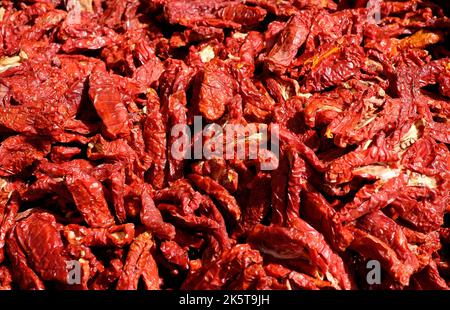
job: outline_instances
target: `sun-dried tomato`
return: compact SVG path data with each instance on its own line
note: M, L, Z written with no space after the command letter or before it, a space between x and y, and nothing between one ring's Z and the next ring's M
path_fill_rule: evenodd
M120 290L126 289L128 290L133 289L137 289L139 279L144 273L148 268L149 261L154 261L153 257L150 251L153 246L152 236L148 233L143 233L137 237L130 247L126 262L123 269L122 273L118 281L116 288ZM151 283L155 288L149 288L154 289L160 285L158 283ZM157 274L150 276L157 277ZM152 271L157 273L157 269Z
M288 22L285 27L280 33L276 44L272 48L265 59L267 67L270 71L283 74L288 66L289 67L291 63L297 54L298 50L304 43L310 31L312 14L308 11L303 11L303 12L293 16Z

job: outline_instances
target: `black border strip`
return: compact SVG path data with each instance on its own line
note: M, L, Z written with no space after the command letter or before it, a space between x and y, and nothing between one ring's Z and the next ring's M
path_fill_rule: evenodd
M63 309L75 307L79 309L104 309L108 307L121 308L125 310L130 310L135 307L147 307L144 309L182 308L209 309L230 309L238 306L257 309L274 309L283 310L279 306L296 307L288 309L305 309L305 307L329 307L333 310L337 307L356 308L360 309L376 307L381 310L402 306L426 307L425 310L435 307L447 307L450 300L450 293L446 291L356 291L234 291L157 291L150 292L142 291L105 291L101 292L87 291L44 291L40 292L24 291L2 291L0 295L0 309L14 309L20 305L31 306L37 309L46 309L54 306ZM245 295L261 296L252 299L269 298L269 304L265 303L259 305L244 302L240 305L234 304L224 304L228 295L240 296L241 300L245 300ZM181 298L187 296L195 298L200 297L211 297L215 300L210 307L203 305L180 305ZM235 301L239 302L239 297L235 297Z

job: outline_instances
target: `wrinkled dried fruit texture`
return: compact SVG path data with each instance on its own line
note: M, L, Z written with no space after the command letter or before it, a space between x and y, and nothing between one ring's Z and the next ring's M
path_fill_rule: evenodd
M150 251L153 245L152 236L148 233L140 234L131 245L122 274L119 279L116 288L120 290L128 290L137 289L138 283L141 276L145 284L146 288L152 290L159 289L159 278L156 263Z
M10 234L7 242L8 248L14 269L13 275L13 279L19 280L19 285L25 289L33 288L38 289L43 287L41 280L36 279L38 275L43 281L55 281L63 284L67 283L67 270L66 264L67 260L63 242L61 238L55 218L50 213L36 212L32 212L24 215L23 219L18 221ZM22 265L30 267L23 268Z
M222 27L233 27L237 28L241 25L252 25L256 24L264 19L266 12L263 8L244 5L239 3L241 1L215 1L210 3L199 0L192 1L188 3L176 0L178 1L168 1L164 8L164 13L170 23L175 24L179 24L190 27L196 24L201 25L208 25Z
M226 65L222 62L213 62L206 65L203 73L203 77L201 80L201 84L199 92L198 104L198 108L201 115L210 121L215 121L222 117L227 107L233 99L235 86L236 83L228 71Z
M254 230L249 237L249 242L259 249L262 252L281 260L305 260L306 264L310 264L325 274L328 280L339 288L344 289L350 289L352 286L350 278L345 269L342 259L336 254L332 250L326 243L323 236L306 223L301 220L295 222L295 228L285 228L277 226L267 227L260 225L256 226Z
M66 0L1 1L0 15L0 289L78 289L82 290L203 289L249 290L269 289L300 290L374 289L407 290L450 289L450 257L450 66L448 1L370 1L382 11L376 15L365 0ZM368 264L379 261L381 284L368 284ZM79 267L80 282L73 285L73 272Z
M0 144L0 176L5 177L20 173L35 162L40 160L50 152L50 143L44 138L28 138L24 136L14 136L6 139Z
M162 216L160 212L156 207L154 202L147 190L143 190L141 204L140 219L143 225L150 231L157 236L163 239L173 239L175 236L175 228L170 224L164 222Z
M87 224L93 227L105 227L110 226L114 223L114 219L108 207L102 187L102 184L89 175L80 173L75 173L71 175L66 176L66 185L72 196L77 208L82 215Z
M262 280L257 277L251 277L250 269L261 264L262 262L262 258L258 251L251 249L249 245L238 245L223 253L217 260L195 272L188 277L183 285L183 289L223 289L232 288L233 285L244 285L249 289L254 288ZM262 273L260 276L264 276Z
M114 82L114 80L109 77L107 71L97 70L89 78L89 95L94 105L95 109L102 121L106 135L112 138L128 135L130 130L128 126L128 116L126 108L122 101L121 95Z
M273 72L282 73L288 68L295 57L299 49L303 44L305 42L308 35L311 24L311 15L309 11L292 17L281 32L278 37L277 43L272 48L265 60L266 65L269 70Z

